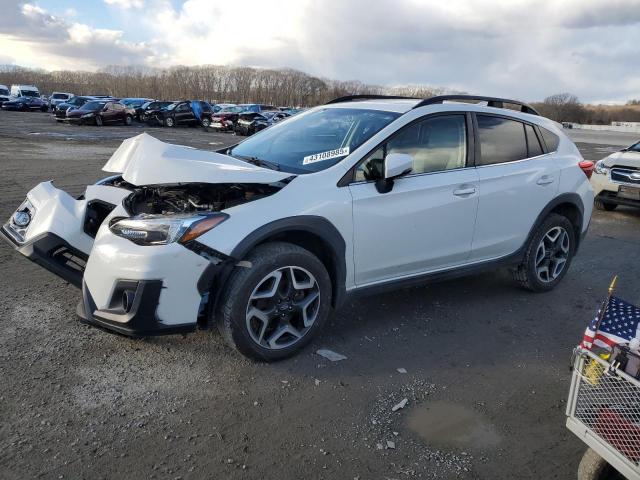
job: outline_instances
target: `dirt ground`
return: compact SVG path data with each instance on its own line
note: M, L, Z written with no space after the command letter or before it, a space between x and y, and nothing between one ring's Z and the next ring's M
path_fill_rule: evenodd
M78 479L402 479L406 478L575 479L578 463L585 446L564 428L571 351L606 292L612 274L619 274L619 295L633 302L640 303L640 212L622 207L613 213L595 212L587 238L563 283L551 293L533 294L520 290L503 271L354 300L334 314L323 334L301 354L289 360L270 365L253 363L228 349L216 332L202 331L189 335L135 340L107 333L77 322L75 313L80 291L16 254L7 244L0 247L0 479L53 478ZM0 219L7 219L35 184L48 179L78 195L86 185L106 175L100 169L121 140L146 130L142 126L101 128L58 125L46 114L0 112ZM236 137L190 128L148 128L149 133L167 141L211 149L233 143ZM631 141L604 138L600 143L581 140L580 147L586 158L597 159ZM328 348L349 357L335 364L313 353L319 348ZM406 398L405 407L392 410Z

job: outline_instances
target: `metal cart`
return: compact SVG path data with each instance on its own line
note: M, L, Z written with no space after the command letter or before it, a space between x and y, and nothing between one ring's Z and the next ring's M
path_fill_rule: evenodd
M611 365L590 351L579 348L574 352L573 373L567 408L567 427L590 447L581 463L578 476L580 480L602 480L612 478L626 478L630 480L640 480L640 382L621 371L611 368ZM617 472L612 471L612 466Z

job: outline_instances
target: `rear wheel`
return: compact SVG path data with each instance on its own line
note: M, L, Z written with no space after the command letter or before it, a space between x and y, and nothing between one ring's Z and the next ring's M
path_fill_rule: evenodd
M302 349L322 327L330 311L332 290L330 277L321 261L308 251L296 245L280 242L259 245L245 259L252 264L250 268L237 267L228 280L216 315L218 328L225 339L231 346L246 356L259 361L273 361L288 357Z
M123 122L125 126L129 126L131 125L133 120L131 115L126 115L124 120Z
M201 122L201 123L204 128L208 128L210 125L210 119L206 118L203 118Z
M550 214L536 229L527 244L523 261L513 271L514 278L523 287L529 290L538 292L551 290L561 281L568 269L574 254L576 246L575 232L572 223L565 217L558 214Z
M608 211L612 211L616 209L618 205L613 203L606 202L600 199L596 199L594 202L595 206L598 210Z

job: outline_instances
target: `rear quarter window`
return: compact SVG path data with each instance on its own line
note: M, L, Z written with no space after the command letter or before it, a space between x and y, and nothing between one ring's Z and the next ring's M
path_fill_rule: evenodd
M538 127L542 135L544 143L546 144L547 150L549 152L553 152L557 150L559 143L559 138L557 135L543 127Z

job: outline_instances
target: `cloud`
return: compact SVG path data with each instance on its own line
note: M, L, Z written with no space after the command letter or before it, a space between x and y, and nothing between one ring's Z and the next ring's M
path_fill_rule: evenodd
M4 14L0 22L0 47L2 51L10 53L15 63L27 66L44 67L50 69L95 69L110 64L143 64L155 54L145 42L130 42L125 39L123 31L118 30L95 28L83 23L74 22L52 15L35 4L11 1L4 8Z
M28 61L49 68L98 68L107 64L157 66L208 64L232 64L274 68L290 67L323 77L390 85L423 84L448 87L466 92L537 100L556 92L571 91L586 101L596 99L623 100L640 97L640 81L634 64L640 49L640 11L635 0L460 0L323 0L251 0L218 2L210 0L103 0L109 5L120 10L117 29L100 29L100 19L83 16L81 21L59 19L35 4L10 0L0 21L0 48L19 63ZM143 42L132 42L126 33L132 29Z
M104 0L105 4L118 7L124 9L142 9L144 6L144 0Z

